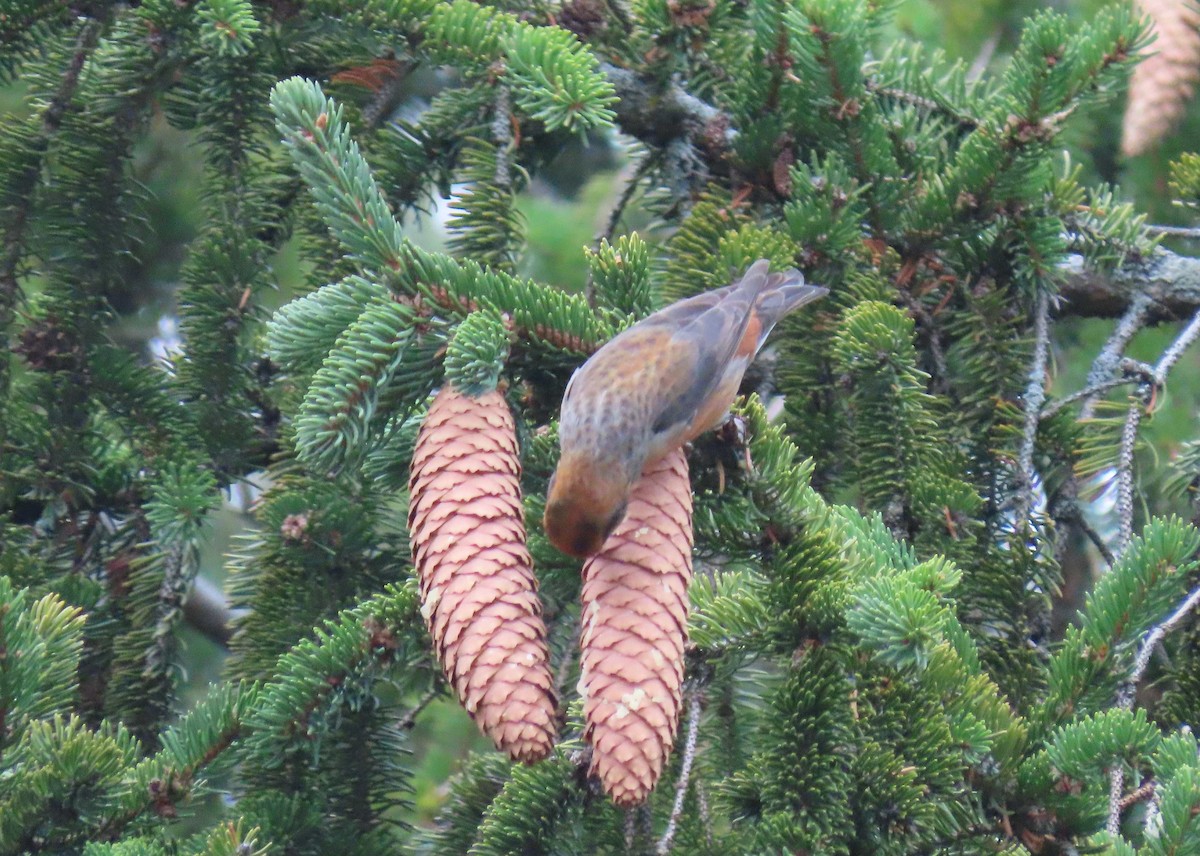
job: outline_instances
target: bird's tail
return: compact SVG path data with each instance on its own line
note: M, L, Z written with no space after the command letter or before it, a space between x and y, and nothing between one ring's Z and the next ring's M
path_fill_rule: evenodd
M772 274L767 285L758 296L755 305L759 317L763 324L763 337L784 316L796 309L828 294L828 288L806 284L803 275L795 269L790 269L781 273Z

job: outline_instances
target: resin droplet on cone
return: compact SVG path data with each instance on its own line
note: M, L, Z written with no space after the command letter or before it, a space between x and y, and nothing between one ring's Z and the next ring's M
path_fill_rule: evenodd
M519 483L520 464L513 420L503 396L495 390L473 399L447 385L437 394L418 436L410 477L409 528L414 561L419 576L422 610L442 667L458 698L485 734L514 759L531 763L546 756L554 746L556 705L541 608L527 545Z
M616 804L628 807L643 802L657 783L674 742L681 703L688 606L688 588L692 571L692 497L686 459L680 448L648 466L631 491L627 514L596 555L585 563L583 571L580 691L584 701L585 734L593 749L591 769Z

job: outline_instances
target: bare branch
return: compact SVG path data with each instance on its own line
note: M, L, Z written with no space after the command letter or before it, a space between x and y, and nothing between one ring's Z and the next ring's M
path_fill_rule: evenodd
M1035 478L1033 458L1042 405L1045 399L1046 373L1049 349L1049 297L1045 291L1038 295L1035 319L1035 339L1033 360L1024 397L1024 431L1018 458L1018 491L1016 517L1018 529L1025 524L1032 502L1032 491Z
M1120 361L1121 375L1090 386L1057 400L1042 410L1041 419L1048 419L1066 407L1082 399L1093 399L1119 386L1138 381L1153 380L1153 369L1141 362L1127 358ZM1080 418L1091 418L1081 413Z
M1135 334L1142 328L1153 301L1146 292L1136 294L1116 327L1094 361L1087 378L1088 386L1094 388L1111 379L1125 349ZM1082 419L1090 419L1094 414L1098 395L1088 396L1079 414Z
M673 81L665 86L652 79L608 63L601 63L601 69L614 87L618 100L613 106L618 123L625 132L651 145L663 146L676 139L685 138L705 150L728 150L738 133L732 128L728 117L718 109L696 97Z
M511 156L516 144L513 137L509 88L500 84L496 89L491 127L492 140L496 145L496 157L494 182L499 188L512 189Z
M195 581L183 604L183 614L186 622L204 636L222 647L227 648L233 633L233 622L235 617L219 587L203 576L198 576Z
M1170 370L1186 350L1200 335L1200 312L1196 313L1189 323L1160 358L1154 369L1154 379L1160 385L1165 384L1166 376Z
M402 729L410 730L415 727L417 717L429 704L443 694L444 684L439 680L436 686L425 694L405 715L400 718L398 724Z
M1128 710L1133 708L1137 686L1143 678L1154 652L1166 635L1179 626L1200 604L1200 585L1191 590L1185 598L1167 618L1147 632L1140 642L1136 659L1129 676L1118 689L1116 702L1119 708ZM1107 831L1114 835L1118 834L1121 811L1138 800L1134 798L1148 786L1140 787L1127 797L1123 796L1124 774L1120 763L1115 763L1110 771L1110 786L1108 820L1106 826ZM1149 785L1151 796L1154 789Z
M1139 394L1130 404L1121 438L1118 462L1118 487L1117 508L1120 518L1120 527L1117 554L1122 553L1132 538L1133 516L1133 459L1137 433L1143 413L1157 388L1163 385L1171 369L1190 345L1200 336L1200 312L1198 312L1163 354L1150 373L1150 377L1140 387Z
M1137 684L1142 680L1149 665L1152 654L1156 648L1170 632L1177 628L1183 621L1200 603L1200 586L1196 586L1164 621L1152 628L1142 639L1134 665L1129 677L1122 685L1118 693L1118 705L1125 709L1132 709Z
M1194 227L1187 227L1164 225L1153 225L1151 224L1144 227L1149 234L1192 239L1200 239L1200 228Z
M1066 276L1060 295L1063 300L1058 314L1092 317L1116 317L1126 312L1141 294L1148 300L1142 324L1152 324L1189 317L1200 309L1200 259L1182 256L1158 247L1148 258L1131 261L1106 274L1085 269L1083 256L1071 255L1063 266Z
M714 836L712 820L706 788L703 777L696 779L693 785L696 795L700 819L704 830L707 845L711 850L714 845Z
M1122 799L1124 787L1124 772L1121 763L1118 759L1113 765L1110 771L1109 794L1109 810L1106 825L1106 831L1114 838L1119 835Z
M655 852L661 856L669 854L683 808L690 781L690 777L696 754L701 706L701 693L698 686L693 686L688 693L687 706L688 710L686 735L680 771L677 782L674 802L667 826L657 845Z
M1133 532L1134 488L1133 459L1138 430L1144 407L1145 395L1139 395L1131 401L1121 436L1118 458L1117 479L1117 497L1116 506L1119 517L1119 528L1118 541L1115 553L1119 558L1131 542Z

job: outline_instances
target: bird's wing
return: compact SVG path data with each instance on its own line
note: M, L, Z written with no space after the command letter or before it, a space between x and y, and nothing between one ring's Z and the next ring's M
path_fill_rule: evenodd
M669 389L652 427L656 434L690 423L698 410L721 382L725 367L737 352L746 334L756 299L768 282L768 261L760 260L736 284L676 304L647 320L673 328L670 351L677 356L679 371L673 375L682 382Z

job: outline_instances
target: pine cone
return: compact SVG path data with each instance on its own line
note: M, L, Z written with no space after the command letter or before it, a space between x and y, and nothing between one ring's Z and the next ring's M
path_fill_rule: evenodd
M546 756L554 745L556 705L541 608L526 539L519 482L520 466L513 420L502 395L495 390L473 399L447 385L437 394L419 434L411 468L409 523L414 562L419 576L422 610L441 664L461 703L496 746L517 761L534 762Z
M647 468L631 492L626 517L606 542L602 550L584 565L582 649L580 691L583 698L587 737L593 748L591 769L616 804L627 807L643 802L656 784L673 744L680 711L688 608L688 587L692 571L692 499L685 454L680 448Z
M1138 0L1139 7L1152 18L1157 39L1151 46L1152 55L1135 67L1130 84L1122 134L1122 153L1129 157L1144 153L1158 144L1182 117L1200 74L1200 11L1193 0Z

